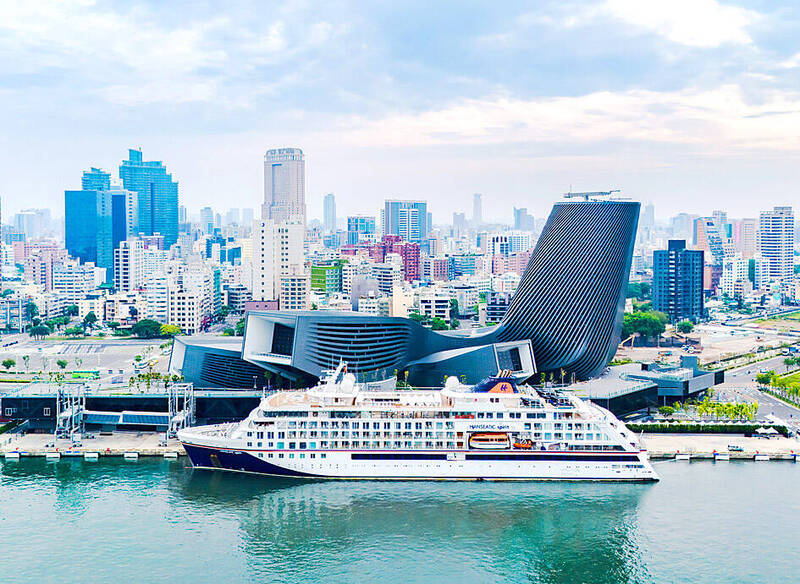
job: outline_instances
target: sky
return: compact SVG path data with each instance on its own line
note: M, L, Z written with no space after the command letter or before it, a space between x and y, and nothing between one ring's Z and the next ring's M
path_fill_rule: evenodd
M385 198L427 199L435 222L449 222L453 211L471 211L472 192L483 193L485 219L510 223L514 205L543 218L564 191L622 189L622 195L654 204L659 220L681 211L703 214L722 208L732 216L751 216L775 204L797 204L800 169L800 8L796 2L685 0L654 2L639 0L501 2L443 1L211 2L19 1L0 0L0 188L4 220L21 208L50 207L56 216L63 216L63 190L78 188L82 171L96 165L115 172L130 147L141 147L146 160L162 160L180 183L180 201L193 211L208 204L223 212L229 207L258 207L263 199L263 154L270 147L301 147L306 155L308 217L321 217L324 193L336 193L338 215L377 212Z

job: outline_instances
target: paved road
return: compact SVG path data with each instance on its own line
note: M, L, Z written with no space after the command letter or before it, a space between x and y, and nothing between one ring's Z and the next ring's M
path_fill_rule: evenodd
M787 369L783 362L786 356L781 356L747 366L727 371L725 377L725 383L715 387L715 394L724 401L758 401L759 405L758 415L763 418L771 414L785 421L796 430L800 430L800 410L758 390L755 380L756 374L761 370L772 370L778 373L785 373Z

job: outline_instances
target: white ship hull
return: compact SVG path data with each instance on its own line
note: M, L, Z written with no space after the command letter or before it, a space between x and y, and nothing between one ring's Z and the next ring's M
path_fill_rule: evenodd
M520 451L418 451L388 450L312 451L294 452L241 449L220 439L204 440L203 429L213 430L213 426L182 431L179 436L194 466L200 468L234 471L285 477L339 479L406 480L533 480L648 481L659 480L644 452Z

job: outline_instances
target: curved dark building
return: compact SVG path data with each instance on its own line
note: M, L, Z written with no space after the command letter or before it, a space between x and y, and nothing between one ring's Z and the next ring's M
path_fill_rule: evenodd
M434 332L407 318L372 316L348 312L316 311L248 312L241 358L246 362L288 377L318 376L342 360L363 380L378 380L407 370L410 382L417 385L440 385L445 375L464 375L470 383L500 369L508 369L521 379L543 372L565 372L581 379L597 376L608 365L619 343L627 283L640 208L639 202L615 201L558 202L550 215L503 321L493 327L475 330ZM196 371L214 373L198 354L194 357L190 338L180 349L182 361L191 356ZM204 375L189 379L199 386L209 386Z
M638 202L605 201L599 202L556 203L553 209L503 321L498 325L497 340L531 339L539 370L551 371L563 368L582 379L598 375L613 357L619 342L628 280L640 206Z

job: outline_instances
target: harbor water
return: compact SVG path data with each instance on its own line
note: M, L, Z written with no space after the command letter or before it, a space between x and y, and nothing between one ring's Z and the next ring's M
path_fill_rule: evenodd
M25 459L15 462L0 460L0 573L6 582L154 582L427 583L446 582L621 583L628 582L717 583L800 582L800 564L794 534L800 522L800 498L796 496L800 464L737 462L657 463L662 480L654 484L328 481L302 482L193 470L183 461L102 459L98 461Z

